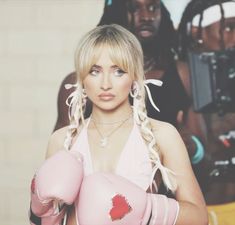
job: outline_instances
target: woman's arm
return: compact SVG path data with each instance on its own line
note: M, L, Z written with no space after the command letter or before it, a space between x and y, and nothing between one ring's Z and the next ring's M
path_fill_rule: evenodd
M47 148L46 155L46 159L50 157L60 150L62 150L64 145L64 141L66 136L66 133L68 129L68 126L67 126L55 131L50 137Z
M157 142L161 152L163 159L163 165L170 169L176 174L175 178L178 186L177 190L175 194L176 199L179 203L180 207L179 214L176 225L204 225L208 224L207 212L205 202L201 191L197 181L192 170L186 147L185 146L177 130L171 125L167 123L161 122L157 122L155 131Z
M31 187L30 216L30 220L32 225L41 224L49 224L54 225L59 224L62 220L67 210L67 205L72 205L75 200L80 188L82 182L83 176L83 166L80 154L78 152L61 150L63 149L63 142L67 128L64 128L59 130L52 134L49 143L46 155L46 159L47 158L36 172L32 180Z

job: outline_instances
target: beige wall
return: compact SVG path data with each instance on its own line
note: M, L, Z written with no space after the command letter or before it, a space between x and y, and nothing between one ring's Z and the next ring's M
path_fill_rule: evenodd
M30 180L35 170L41 163L44 157L48 138L53 128L56 117L56 101L58 88L64 76L73 70L73 53L79 38L82 34L96 25L102 13L103 4L104 0L0 0L0 224L5 225L24 225L28 224L27 214L29 203L29 192Z

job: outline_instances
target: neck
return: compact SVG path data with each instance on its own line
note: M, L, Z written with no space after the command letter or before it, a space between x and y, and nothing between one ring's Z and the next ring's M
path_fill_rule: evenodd
M95 107L93 107L92 114L91 116L93 120L95 120L97 123L110 124L121 121L131 116L132 112L132 109L130 105L128 106L130 107L125 107L124 109L106 110L102 110Z
M143 50L145 58L146 57L150 58L154 57L155 53L156 55L156 50L155 45L153 41L145 41L147 42L143 42L141 43Z

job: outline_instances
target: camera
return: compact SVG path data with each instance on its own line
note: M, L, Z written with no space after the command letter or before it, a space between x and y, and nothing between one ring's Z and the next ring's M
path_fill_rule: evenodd
M235 112L235 48L232 48L221 51L207 52L200 53L192 52L188 52L190 70L191 72L191 82L193 101L194 110L197 112L211 113L216 112L220 114L223 114L227 112Z

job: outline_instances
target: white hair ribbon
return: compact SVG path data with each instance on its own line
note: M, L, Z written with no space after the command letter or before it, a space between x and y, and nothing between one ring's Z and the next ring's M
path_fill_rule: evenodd
M74 91L70 94L66 100L66 105L69 107L68 114L70 120L71 118L75 113L77 106L80 96L80 92L78 86L79 86L77 82L76 84L65 84L64 86L67 90L72 88L76 88L75 91Z
M152 84L158 86L162 86L163 82L159 80L155 79L146 79L144 82L144 86L146 90L147 94L148 97L151 104L154 108L155 109L159 112L160 112L159 108L156 106L152 98L152 96L149 88L147 84Z
M75 87L77 88L78 87L78 83L74 84L66 84L64 85L65 89L69 89Z
M66 84L63 86L67 89L76 88L76 90L71 93L66 100L66 105L69 106L69 119L71 119L71 116L74 115L75 109L76 111L77 104L79 100L80 96L79 97L80 93L78 86L80 85L77 83L75 84ZM160 111L158 107L155 104L152 98L152 96L149 88L147 84L152 84L158 86L162 86L163 82L159 80L155 79L147 79L145 80L144 81L144 86L146 90L147 94L147 95L152 106L158 111Z
M65 138L64 145L65 149L69 150L71 144L72 138L71 133L70 135L69 130L77 129L77 128L79 124L79 114L83 112L81 112L82 105L78 103L81 102L81 89L79 83L75 83L77 84L66 84L63 86L67 89L75 88L75 90L70 94L66 100L66 105L69 107L68 112L69 120L71 121L73 117L73 123L70 122L69 128Z
M220 21L222 15L221 14L221 10L219 5L218 4L210 7L203 11L203 16L201 24L201 27L205 27L210 25L218 21ZM222 3L222 5L224 12L224 18L228 18L235 17L235 1L228 1L230 2L226 2ZM199 26L200 18L201 15L200 14L196 14L192 20L192 26L198 27Z

